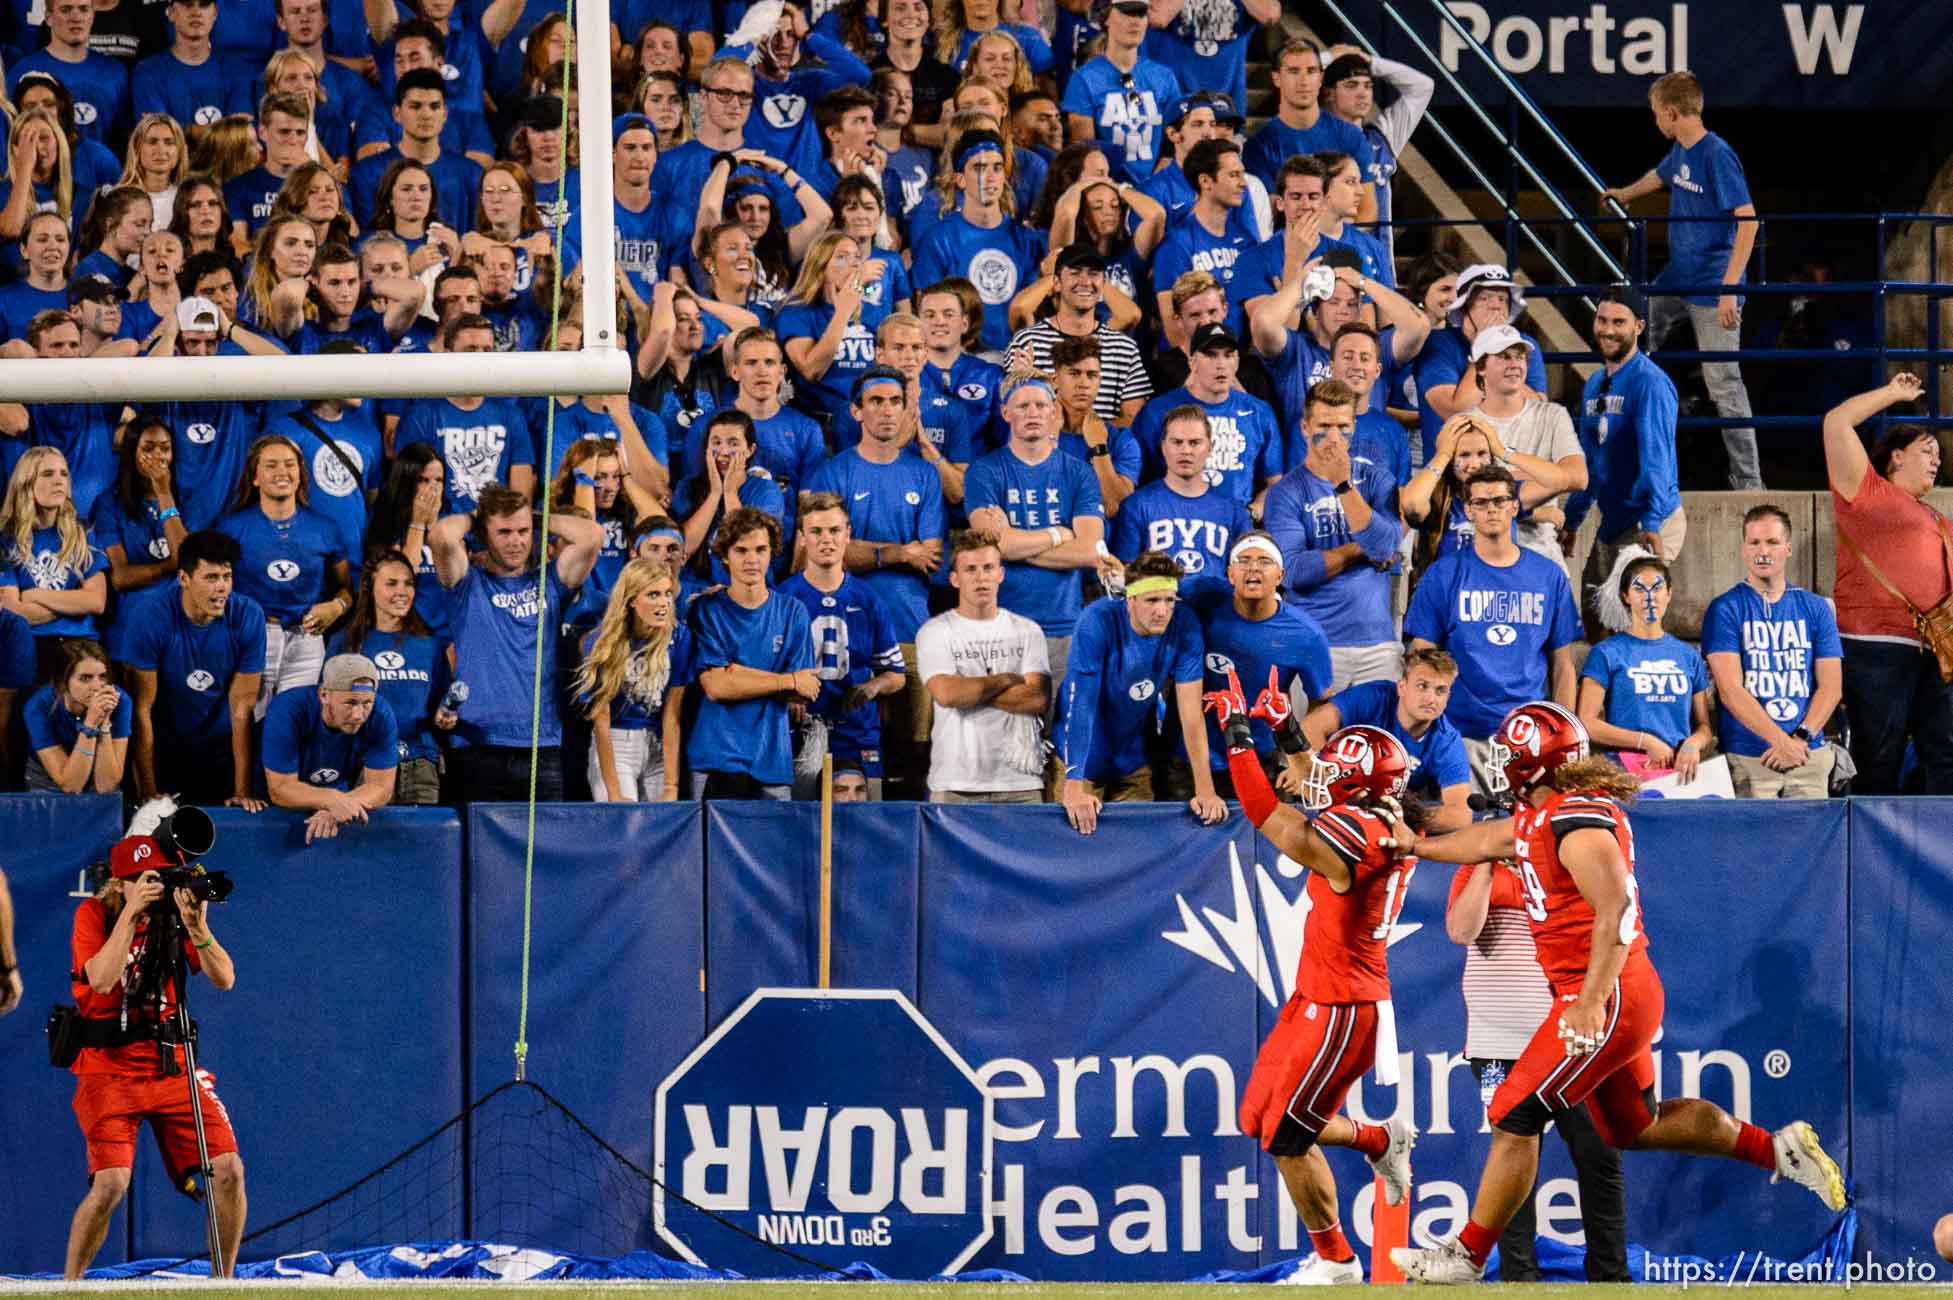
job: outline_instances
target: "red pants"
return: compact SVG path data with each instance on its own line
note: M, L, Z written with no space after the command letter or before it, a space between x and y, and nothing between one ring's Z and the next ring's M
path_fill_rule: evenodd
M1626 1150L1654 1120L1652 1097L1655 1071L1650 1048L1665 1010L1665 992L1653 966L1644 959L1630 959L1606 1002L1602 1044L1595 1053L1582 1057L1570 1056L1557 1032L1562 1012L1574 1001L1570 995L1559 998L1491 1100L1490 1123L1511 1132L1535 1135L1543 1130L1547 1114L1586 1103L1601 1137L1611 1146Z
M1326 1004L1309 1001L1297 995L1290 999L1259 1052L1238 1112L1241 1129L1257 1138L1271 1156L1303 1155L1342 1106L1349 1089L1374 1062L1378 1017L1375 1003Z
M101 1074L79 1075L73 1105L85 1138L90 1175L109 1168L132 1168L137 1134L143 1121L148 1121L173 1183L181 1186L184 1176L197 1167L197 1149L187 1081L181 1074L166 1077ZM214 1076L202 1069L198 1073L198 1092L209 1152L213 1156L237 1152L237 1143L226 1109L214 1090Z

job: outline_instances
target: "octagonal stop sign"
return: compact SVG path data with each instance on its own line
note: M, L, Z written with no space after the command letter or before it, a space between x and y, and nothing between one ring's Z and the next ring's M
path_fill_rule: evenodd
M655 1226L663 1240L690 1262L766 1278L818 1272L807 1260L835 1267L861 1260L898 1279L956 1272L990 1236L987 1203L994 1109L971 1068L901 993L892 990L755 990L660 1084L656 1094Z

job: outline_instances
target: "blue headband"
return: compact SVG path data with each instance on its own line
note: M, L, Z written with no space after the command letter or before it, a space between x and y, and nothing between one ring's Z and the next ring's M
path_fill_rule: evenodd
M1057 398L1054 389L1041 378L1032 377L1021 380L1012 386L1006 396L1006 402L1019 391L1026 388L1035 388L1042 391L1045 395L1055 402Z
M855 395L859 397L864 395L873 387L885 385L895 387L906 395L906 382L895 377L887 375L870 375L864 377L859 383Z
M959 171L966 165L969 159L987 152L1002 155L1002 150L994 140L978 139L959 146L955 156L955 168Z
M660 527L648 530L638 538L640 542L653 538L667 537L682 544L684 540L683 533L675 528Z

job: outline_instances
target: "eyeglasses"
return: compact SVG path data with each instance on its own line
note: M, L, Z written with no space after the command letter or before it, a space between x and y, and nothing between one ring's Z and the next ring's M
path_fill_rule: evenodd
M726 102L742 104L750 104L755 100L754 92L739 91L728 88L714 87L704 87L704 93Z
M1510 495L1501 495L1494 497L1485 497L1469 499L1466 503L1466 510L1472 510L1491 511L1502 510L1515 504L1515 498Z

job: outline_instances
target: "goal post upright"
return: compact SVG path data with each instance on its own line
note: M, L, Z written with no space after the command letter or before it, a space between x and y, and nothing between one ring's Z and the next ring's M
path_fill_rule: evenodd
M609 15L606 0L575 0L577 39L576 93L579 104L580 223L582 258L583 343L580 351L216 357L0 359L0 401L27 403L89 403L233 400L247 401L446 396L598 395L628 392L632 377L631 360L618 344L613 193L610 147Z

